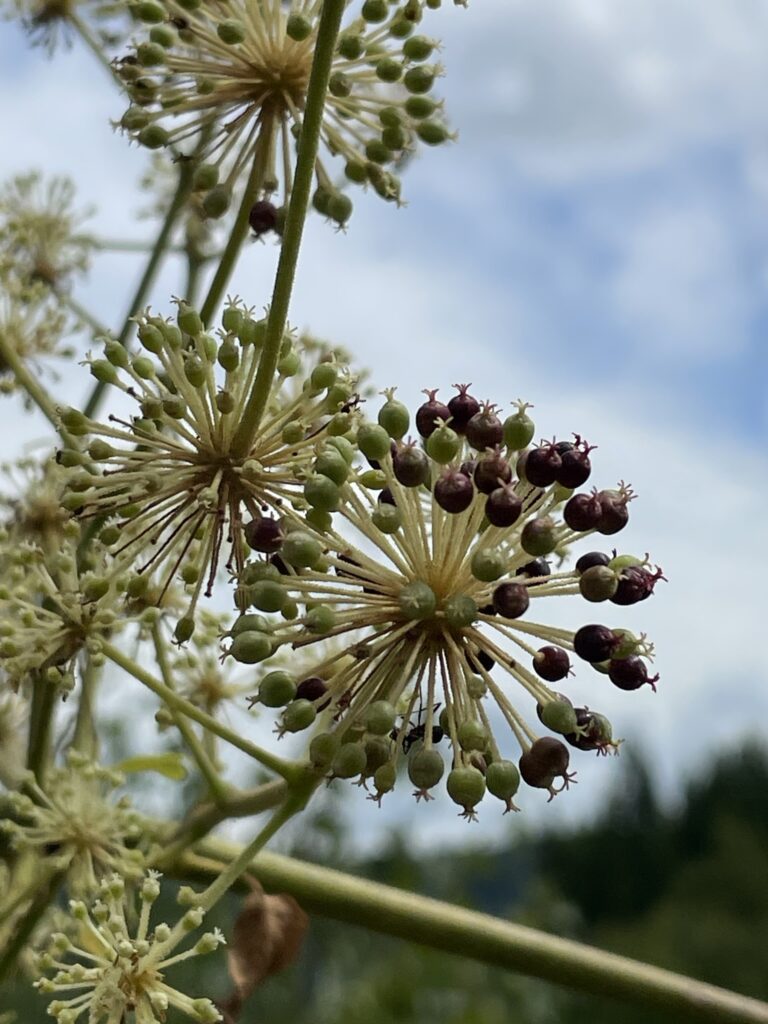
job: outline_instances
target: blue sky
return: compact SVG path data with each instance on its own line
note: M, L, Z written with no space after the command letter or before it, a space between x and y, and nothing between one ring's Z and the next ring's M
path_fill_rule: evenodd
M621 547L654 554L671 580L651 601L625 612L622 623L647 630L658 643L659 694L604 692L593 699L614 719L618 733L644 745L670 790L719 745L743 735L768 716L768 670L758 645L768 608L759 578L768 544L766 521L766 324L768 313L768 10L762 3L682 0L474 1L466 11L450 4L430 20L444 44L446 112L459 134L456 144L424 153L403 176L408 207L398 210L358 191L349 233L335 233L315 216L309 223L290 319L352 349L380 386L395 384L414 403L422 388L473 380L477 394L507 404L519 396L532 401L542 435L581 433L597 444L595 479L603 486L630 479L640 494ZM77 46L49 63L11 24L0 26L0 121L3 125L0 172L4 176L35 166L71 174L99 210L94 223L103 234L145 237L151 228L134 214L146 201L136 190L145 156L108 128L123 107L102 70ZM77 294L108 323L118 324L125 301L126 276L140 272L132 256L106 256ZM591 759L578 762L582 786L545 809L538 793L526 798L526 821L588 813L596 791L617 777L616 765ZM267 303L278 249L256 243L244 253L231 288L256 306ZM2 455L9 458L21 439L45 436L39 420L18 424L19 404L6 400L0 409ZM467 833L448 805L418 811L431 836L460 841ZM180 284L172 263L159 280L152 302L163 311ZM506 827L489 807L473 836L497 837ZM416 809L403 798L376 822L411 821ZM71 402L88 385L68 370L62 384ZM584 612L563 607L560 621L573 627ZM589 700L591 679L578 680L578 697Z

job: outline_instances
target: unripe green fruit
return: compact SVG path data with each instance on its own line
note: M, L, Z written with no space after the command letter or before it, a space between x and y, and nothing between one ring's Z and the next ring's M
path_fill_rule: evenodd
M319 769L326 770L330 767L333 760L340 745L339 737L337 733L324 732L320 733L313 737L309 747L309 756L310 760L315 767Z
M219 347L217 355L217 360L224 370L228 372L232 372L237 369L240 359L239 349L236 343L230 338L223 341Z
M168 133L162 126L155 124L149 124L139 131L137 138L140 144L151 150L155 150L164 147L168 142L169 138Z
M231 191L226 185L217 185L209 190L203 199L202 206L207 217L213 219L218 219L227 211L231 203Z
M388 83L393 83L399 81L403 73L403 68L401 63L395 59L390 57L385 57L378 61L375 67L376 76L382 81Z
M549 516L544 516L539 518L528 521L523 528L520 539L521 546L525 552L537 557L549 554L554 551L557 545L556 526L555 521Z
M312 388L319 391L330 388L336 381L338 374L338 370L334 363L327 362L323 362L314 367L310 375L310 381Z
M362 37L359 33L347 32L339 36L337 47L339 54L347 60L355 60L362 56L364 49L364 45Z
M429 120L422 120L417 125L415 129L420 140L426 144L432 146L436 146L444 143L450 139L450 134L446 126L440 122Z
M143 356L137 356L132 361L132 368L135 374L142 379L148 380L153 378L156 373L155 365L150 358Z
M341 778L353 778L362 774L366 766L367 759L364 744L355 742L342 744L334 756L331 766L331 771L334 776Z
M218 411L223 415L229 415L235 410L235 399L231 392L227 391L221 391L217 393L215 401Z
M618 587L618 576L609 566L596 565L585 570L579 577L579 591L586 600L597 603L608 600L615 594Z
M474 577L483 582L492 582L500 578L506 570L507 565L506 558L500 550L488 548L479 548L473 553L471 561L471 570Z
M459 594L451 597L445 602L444 611L446 620L453 628L460 628L468 626L477 618L478 611L476 602L468 595Z
M355 160L349 160L345 166L345 176L351 181L358 184L364 184L367 180L367 172L365 164Z
M526 448L533 438L535 431L535 423L522 411L507 418L503 425L503 439L508 448L518 451Z
M194 619L190 616L185 616L178 621L174 630L174 637L177 644L185 644L192 636L195 629L195 624Z
M403 615L408 619L419 620L431 617L436 610L437 602L434 592L425 582L416 580L402 587L398 596L398 602Z
M191 336L195 337L203 331L203 324L198 311L184 301L179 304L177 315L177 323L180 329Z
M374 526L383 533L387 535L394 534L402 526L402 514L398 508L381 502L371 515L371 520Z
M488 791L497 798L504 801L510 801L518 791L520 783L520 775L518 767L513 762L505 760L492 762L487 769L485 779Z
M384 128L380 140L389 153L401 151L407 147L409 140L409 134L401 125Z
M346 74L340 71L336 71L331 74L328 88L332 96L339 98L345 98L349 96L352 90L352 82Z
M577 728L578 724L575 710L569 702L556 699L542 705L540 716L542 723L549 729L557 733L565 735L573 733Z
M166 49L172 48L177 43L177 36L174 30L169 25L161 24L153 26L149 33L149 37L151 41Z
M433 431L426 441L426 449L429 456L440 465L448 464L456 455L461 445L461 440L458 434L446 425L442 425Z
M254 631L265 632L268 628L268 623L264 616L257 614L241 614L234 623L230 631L230 635L234 637L244 632Z
M109 589L109 581L102 577L97 577L88 579L82 583L82 595L84 602L88 603L97 601L108 593Z
M366 710L364 719L367 732L377 735L388 735L394 727L396 719L396 710L390 702L385 700L376 700Z
M245 631L236 635L228 652L235 660L243 664L255 664L269 657L272 652L272 642L267 634L254 631Z
M427 790L438 784L444 772L444 762L438 751L433 748L423 748L414 752L408 759L408 775L411 782L419 790Z
M279 612L287 599L288 595L281 583L270 580L263 580L250 587L249 592L250 603L259 610L270 613Z
M242 43L245 39L246 35L244 26L239 20L233 19L228 19L217 24L217 33L222 42L228 45L236 45Z
M471 816L475 807L484 797L486 790L486 781L483 775L477 768L472 767L454 768L449 774L446 781L447 792L453 801L464 808L465 812Z
M408 431L410 419L407 407L402 403L390 397L381 408L378 414L378 423L394 440L400 440Z
M219 176L219 170L216 165L208 164L202 164L195 169L193 176L193 189L197 191L207 191L213 188L218 184Z
M281 555L288 564L297 567L310 567L316 564L322 554L322 548L319 542L308 534L301 531L296 531L289 534L286 538L281 549Z
M381 461L390 451L390 437L387 431L383 426L369 423L362 423L357 432L357 443L360 450L367 458Z
M637 653L641 645L641 641L631 631L624 629L613 629L614 635L620 638L620 641L616 648L611 652L612 659L617 660L623 659L631 656Z
M467 677L465 682L468 695L475 700L479 700L486 696L487 690L487 685L485 681L482 677L475 675L471 675Z
M130 361L128 351L115 339L109 339L105 344L104 351L105 356L110 363L115 366L122 369L127 369Z
M457 738L460 746L467 752L476 751L482 752L486 750L488 746L489 738L486 728L478 721L470 719L466 719L459 724L457 731Z
M381 736L370 736L364 741L364 746L366 757L366 762L363 774L367 778L373 776L378 769L388 763L391 757L392 751L392 744L390 740Z
M296 684L293 678L286 672L282 670L275 670L264 676L259 684L258 699L264 705L271 708L283 707L295 698Z
M75 436L83 436L89 432L90 426L90 421L81 411L71 407L60 410L59 417L62 425L66 431Z
M142 323L137 332L138 338L143 348L154 354L158 354L162 352L165 344L165 338L162 331L156 326L148 323Z
M316 473L307 478L304 484L304 496L309 504L326 512L332 512L338 510L341 498L339 487L331 479L318 473Z
M393 154L389 147L381 140L374 139L366 143L365 148L365 153L368 160L378 164L387 164L392 158Z
M403 54L408 60L419 61L427 59L432 53L435 47L434 41L424 36L413 36L406 41L403 45Z
M335 437L329 439L326 445L327 448L334 448L340 453L349 466L353 464L355 457L355 447L344 437Z
M426 66L419 66L408 69L405 74L403 80L405 86L409 93L418 95L422 95L430 91L435 81L435 73L433 68Z
M353 204L351 199L345 193L337 192L330 197L327 208L327 215L340 226L344 226L348 222L353 210Z
M318 455L314 465L314 469L316 473L331 480L335 485L340 486L344 484L349 475L350 467L340 452L332 448L327 448Z
M88 453L91 459L95 461L103 461L112 457L116 451L112 445L102 439L98 438L92 441L88 448Z
M386 0L365 0L361 10L361 14L364 20L370 23L378 23L382 22L387 18L388 12L388 5Z
M144 67L152 67L163 63L165 56L164 48L160 44L152 42L140 43L137 48L136 55L140 65Z
M122 537L122 532L119 527L112 525L108 525L100 532L99 537L100 540L105 546L110 547L116 543Z
M304 437L305 431L305 427L302 422L293 421L284 426L281 433L281 439L287 445L293 445L299 443Z
M285 709L282 716L282 724L286 731L293 733L300 732L312 725L316 717L317 712L313 704L309 701L302 698L291 702Z
M304 16L293 11L289 16L286 23L286 35L295 41L302 41L308 38L312 31L312 22Z
M321 604L308 611L305 617L304 622L308 630L313 633L320 635L329 633L335 625L336 621L336 614L330 606Z
M338 412L331 418L326 427L326 432L329 437L335 437L345 435L350 431L353 422L352 417L349 412Z
M331 530L333 523L333 518L330 513L318 508L310 508L305 515L306 522L320 533L326 533Z
M397 773L395 766L391 761L375 770L373 780L377 796L380 796L393 790L396 782Z
M417 120L421 120L428 117L437 109L438 105L435 101L428 97L421 95L410 95L405 102L405 109L409 116Z
M608 564L608 567L618 572L625 568L643 566L643 560L633 555L624 554L613 557Z
M93 361L90 366L90 372L100 382L113 385L117 384L119 378L115 368L108 360L97 359Z
M184 361L184 374L191 385L196 388L200 388L205 384L206 378L206 372L205 367L201 359L195 354L190 354Z
M301 363L299 355L294 352L289 352L278 361L277 368L279 373L285 377L290 377L295 375L300 368Z
M150 120L150 114L141 108L131 106L123 115L120 122L121 126L127 130L133 132L137 132L147 126Z
M371 490L383 490L387 485L387 478L386 473L382 470L377 470L371 469L365 471L359 475L358 480L361 486Z
M139 0L139 2L133 6L132 12L137 19L149 24L159 24L165 20L165 8L154 0Z

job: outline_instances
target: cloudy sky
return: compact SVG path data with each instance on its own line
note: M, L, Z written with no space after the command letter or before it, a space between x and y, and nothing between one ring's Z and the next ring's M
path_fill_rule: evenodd
M605 487L628 479L640 495L620 544L626 551L651 552L670 578L651 601L622 611L620 624L647 631L656 642L660 692L622 693L579 670L572 695L610 715L617 733L649 752L668 793L723 746L768 720L768 668L759 642L768 608L759 580L768 544L766 471L768 266L768 6L755 0L580 0L542 4L527 0L475 0L467 10L450 6L432 15L432 31L444 40L446 111L459 135L456 145L424 153L404 175L408 206L400 210L358 193L349 233L336 233L314 216L308 227L290 320L349 347L381 386L398 384L405 399L418 402L420 389L472 380L474 393L506 405L519 396L533 402L541 435L580 433L596 444L594 480ZM98 206L95 226L103 235L145 238L151 226L136 218L144 156L108 127L123 107L105 73L77 46L50 62L7 23L0 26L0 177L36 167L73 176L84 200ZM580 786L545 808L545 793L524 794L525 823L586 815L619 773L617 762L582 755L578 763ZM369 836L402 822L424 842L463 840L470 832L444 800L417 809L405 796L377 816L353 799L352 810L369 816ZM105 321L117 327L139 262L123 255L103 257L77 295ZM278 249L255 243L244 253L231 288L256 306L267 303ZM6 458L46 432L40 420L20 421L20 404L5 399L0 411L0 453ZM520 825L485 805L474 839L497 837ZM152 299L161 311L179 288L179 267L167 266ZM62 386L73 404L87 388L78 374L66 373ZM565 601L557 621L578 627L585 612Z

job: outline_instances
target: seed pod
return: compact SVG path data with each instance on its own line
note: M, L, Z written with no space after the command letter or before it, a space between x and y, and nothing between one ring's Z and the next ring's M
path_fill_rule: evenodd
M285 730L292 733L300 732L312 725L315 720L317 712L313 704L307 700L303 699L296 699L287 705L282 716L282 725Z
M322 770L326 770L330 768L332 762L340 745L340 739L338 733L323 732L314 736L309 745L309 756L310 760L315 767Z
M317 563L322 553L320 542L308 534L301 531L294 531L288 535L283 543L281 554L284 560L290 565L297 567L310 567Z
M568 699L555 699L537 707L537 712L540 719L545 726L553 731L565 736L573 733L577 727L577 713Z
M340 453L336 449L329 446L319 453L313 467L316 473L329 479L338 487L343 485L349 476L350 466Z
M534 422L525 413L526 406L523 404L516 413L507 418L503 424L503 440L507 447L512 451L525 449L533 438L535 430Z
M390 702L385 700L379 700L373 702L367 709L365 715L365 725L368 732L377 735L388 735L394 727L396 719L396 710Z
M620 531L627 523L629 518L628 503L631 498L631 492L607 491L600 491L597 496L602 511L596 526L598 532L604 535L612 535Z
M341 498L339 488L331 479L318 473L309 476L304 482L304 496L309 504L326 512L333 512L339 509Z
M567 652L561 648L549 645L539 649L533 658L533 669L539 677L549 682L560 681L569 675L571 666Z
M480 409L480 404L474 397L468 394L468 389L472 385L454 385L460 392L449 401L448 406L451 417L450 424L452 429L461 435L465 435L467 423Z
M445 465L452 461L458 452L461 444L459 435L449 426L443 423L432 432L426 442L426 450L430 458L435 462L441 465Z
M526 553L535 556L543 556L554 551L557 545L557 528L554 519L548 515L527 521L521 533L520 542L521 546Z
M612 602L618 605L625 606L631 605L649 597L653 591L655 583L659 577L640 567L630 567L622 571L618 579L617 587L611 598Z
M267 634L255 631L244 631L234 636L232 644L228 652L235 660L243 664L255 664L269 657L272 652L272 642Z
M304 624L310 632L320 635L329 634L336 624L336 615L333 609L329 605L321 604L309 609L304 618Z
M393 398L390 394L378 414L378 423L386 430L390 437L399 440L405 435L409 427L410 417L406 406Z
M277 209L269 200L258 200L251 207L248 218L250 226L257 238L262 236L274 230L277 224Z
M397 532L402 524L402 515L400 511L394 504L382 503L371 515L371 520L374 526L384 534L389 535Z
M452 596L445 602L444 611L446 621L453 627L457 629L471 625L477 617L478 611L476 603L469 595L458 594Z
M506 558L500 550L491 548L479 548L472 554L471 565L472 575L481 582L493 582L501 577L505 573L507 563Z
M382 460L390 451L391 439L384 427L369 423L362 423L357 432L357 443L360 450L368 460ZM378 462L374 468L378 468Z
M426 390L422 393L427 394L428 400L417 409L415 417L416 427L421 437L428 438L438 426L440 421L447 421L451 415L448 406L436 400L437 389L432 390Z
M591 465L588 452L590 450L573 447L561 454L561 466L557 474L556 480L561 486L572 489L582 486L588 480L591 473Z
M437 601L434 592L426 583L417 580L403 586L398 594L398 602L403 615L408 619L420 620L431 617L436 609Z
M474 496L474 487L472 481L458 470L447 469L436 482L434 488L434 494L437 504L445 511L452 514L458 514L466 510L472 503Z
M270 708L283 707L295 698L297 688L294 679L286 672L282 670L276 670L266 674L259 683L258 696L259 702Z
M459 744L463 750L468 752L475 751L483 752L487 749L489 741L489 736L485 727L478 721L471 719L466 719L459 724L457 732L457 737Z
M337 777L348 779L361 775L365 769L367 760L364 744L355 742L341 744L334 757L331 766L331 774Z
M468 442L474 449L481 451L487 448L494 448L500 445L503 439L503 428L500 420L493 410L492 406L486 404L470 418L466 426L465 432Z
M376 735L367 737L364 743L364 747L366 758L365 766L362 775L367 778L374 776L376 771L381 767L388 763L392 755L392 745L391 741L383 736Z
M273 580L262 580L250 587L248 593L250 604L262 611L272 613L280 611L286 602L288 595L281 583Z
M612 727L610 721L604 716L585 708L575 708L577 727L580 731L571 733L564 736L565 740L572 746L578 749L586 751L596 750L605 752L612 742Z

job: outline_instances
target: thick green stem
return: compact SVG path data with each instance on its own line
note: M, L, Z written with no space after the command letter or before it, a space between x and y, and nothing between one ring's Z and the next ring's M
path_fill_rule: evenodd
M226 798L227 787L220 777L218 771L206 752L195 732L182 713L172 707L170 712L174 722L198 767L214 800L221 804ZM171 671L169 666L164 642L159 627L155 625L152 631L156 657L163 681L168 688L176 692Z
M224 294L243 244L247 236L249 227L249 214L254 202L254 198L262 185L265 170L260 148L254 158L250 173L232 229L200 312L203 323L208 326Z
M9 367L18 383L54 427L58 433L64 445L68 447L78 447L60 423L57 409L57 405L40 382L39 377L31 372L4 335L0 331L0 360Z
M237 732L203 711L168 687L145 670L118 648L107 641L102 641L102 649L105 656L156 694L173 710L177 710L254 759L265 767L291 782L300 780L306 774L304 765L288 761L272 754L240 736Z
M77 32L83 42L122 91L126 87L110 62L99 43L95 38L88 27L73 10L69 10L67 16L68 21Z
M184 208L191 186L193 161L182 161L178 164L179 176L176 190L140 281L128 307L125 321L117 341L128 349L134 324L131 318L141 310L153 285L159 267L168 247L173 230L180 215ZM106 387L105 381L97 381L83 409L86 416L91 417L95 416Z
M234 436L232 448L234 456L244 456L250 448L269 398L286 324L306 215L308 208L321 132L326 93L341 20L345 7L345 0L325 0L320 20L298 148L296 168L286 219L273 293L268 315L264 344L255 381L240 424Z
M92 758L97 753L97 739L93 714L95 699L95 693L100 670L89 660L83 673L79 694L79 701L74 733L71 747Z
M290 893L307 911L537 978L592 995L610 997L694 1020L733 1024L768 1024L768 1004L653 966L487 915L277 854L262 851L252 864L250 869L268 891ZM174 873L187 877L204 877L219 873L222 863L242 856L242 847L222 839L210 838L199 845L202 856L186 855L175 867Z
M36 675L33 681L27 753L27 768L33 772L39 782L43 781L50 752L50 744L53 720L57 697L56 689L42 675Z

